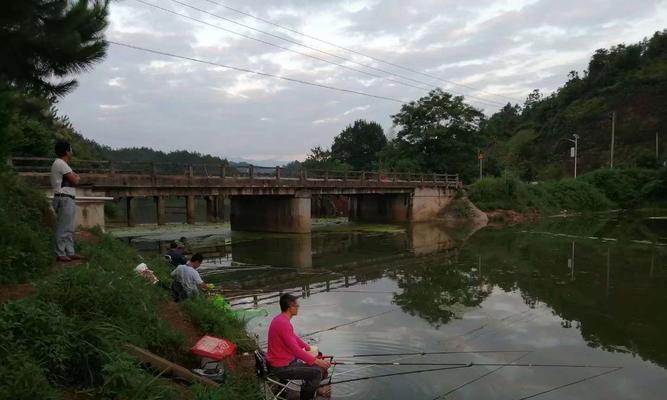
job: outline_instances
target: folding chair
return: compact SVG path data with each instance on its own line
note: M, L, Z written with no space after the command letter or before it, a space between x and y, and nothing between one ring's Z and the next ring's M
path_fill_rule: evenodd
M255 350L254 354L256 365L256 373L263 387L263 391L267 400L289 400L297 398L298 400L302 381L298 380L279 380L271 376L268 367L265 354L260 350Z

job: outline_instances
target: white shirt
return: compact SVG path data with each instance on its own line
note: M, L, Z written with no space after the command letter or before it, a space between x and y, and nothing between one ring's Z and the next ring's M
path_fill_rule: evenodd
M62 183L65 175L74 171L69 166L65 161L58 157L53 163L51 168L50 181L54 194L60 193L61 194L65 194L75 196L76 192L75 187L65 186L63 187Z
M179 266L171 272L171 276L181 283L184 289L185 289L189 298L198 294L199 290L198 286L204 282L196 269L189 265L179 265Z

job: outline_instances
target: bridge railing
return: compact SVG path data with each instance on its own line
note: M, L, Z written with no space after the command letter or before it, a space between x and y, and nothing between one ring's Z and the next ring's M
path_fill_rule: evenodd
M352 181L357 182L384 182L421 183L455 187L459 187L459 178L457 174L416 173L411 172L334 170L295 168L271 167L251 165L230 166L226 164L195 164L134 161L82 160L74 159L70 164L77 173L111 175L122 174L129 175L180 176L260 180L268 180L342 182ZM13 157L9 160L14 170L20 173L49 174L53 158L29 157Z

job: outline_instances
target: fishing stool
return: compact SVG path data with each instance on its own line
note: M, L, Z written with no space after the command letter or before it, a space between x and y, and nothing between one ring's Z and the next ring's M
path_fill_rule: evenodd
M192 347L191 352L200 357L200 368L193 369L194 373L208 378L219 383L223 383L226 376L225 371L224 360L234 356L236 348L235 344L227 340L211 336L205 335Z
M301 380L279 380L271 376L265 354L262 350L254 350L256 373L257 376L263 384L263 390L266 400L286 400L294 398L294 393L298 399L301 388Z

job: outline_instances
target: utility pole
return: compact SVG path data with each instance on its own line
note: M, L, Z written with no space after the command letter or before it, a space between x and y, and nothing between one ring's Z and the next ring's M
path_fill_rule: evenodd
M610 162L610 169L613 169L614 159L614 151L615 131L615 127L616 113L614 110L611 114L611 141Z
M479 179L481 180L483 177L483 163L484 155L482 151L479 151L478 153L479 167Z
M578 178L577 177L577 167L578 147L578 143L579 135L575 134L573 134L574 139L570 139L568 138L566 139L574 143L574 148L571 148L571 155L574 159L574 179Z
M659 133L660 132L656 131L655 136L655 150L656 164L660 163L659 162Z

